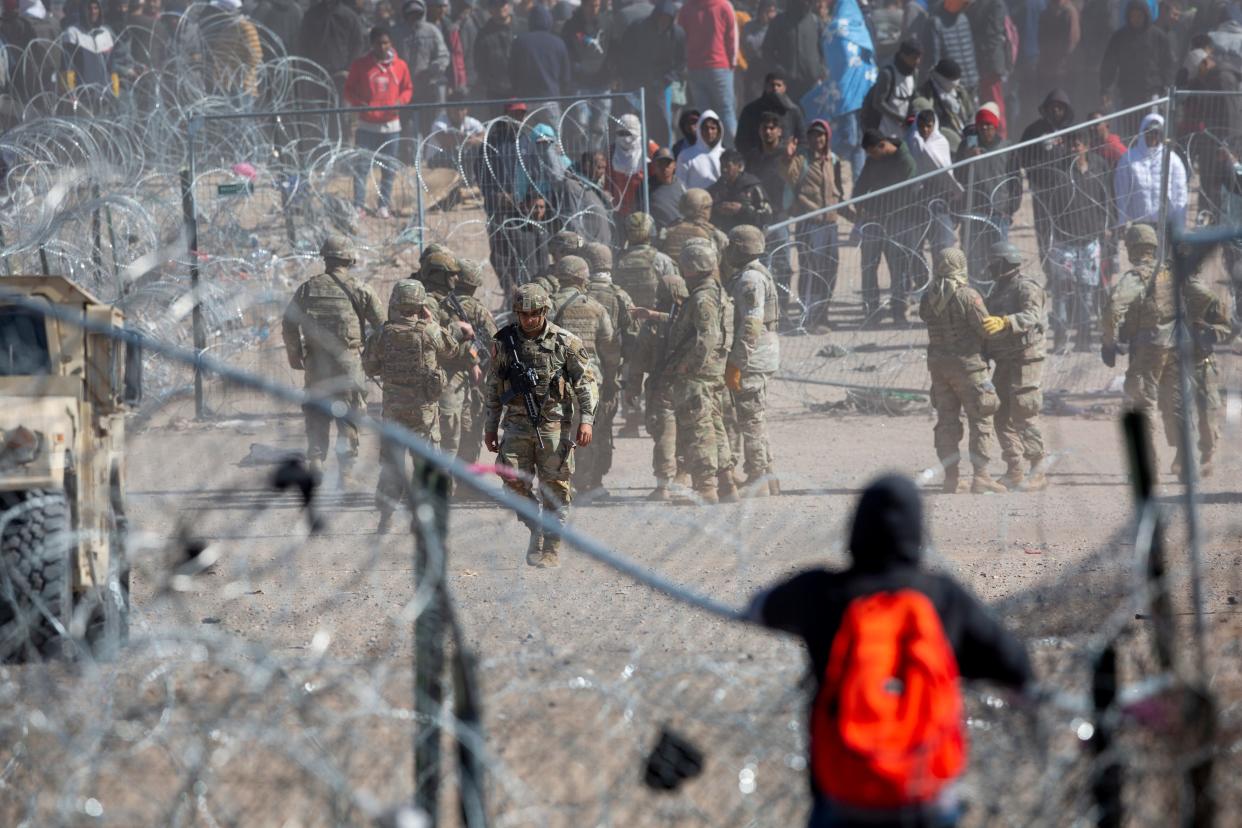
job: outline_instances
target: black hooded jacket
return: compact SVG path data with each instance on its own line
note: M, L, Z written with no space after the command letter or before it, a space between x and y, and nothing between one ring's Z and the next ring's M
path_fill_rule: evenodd
M1062 136L1020 150L1020 162L1027 175L1032 191L1044 191L1057 187L1062 178L1061 173L1069 156L1067 140ZM1021 136L1021 142L1027 142L1069 127L1076 121L1069 97L1063 90L1054 89L1047 96L1039 109L1041 117L1029 125ZM1053 122L1048 115L1048 108L1051 103L1062 103L1067 113L1062 122Z
M759 129L762 116L769 111L781 116L784 140L794 136L801 141L805 133L804 116L800 107L788 94L777 94L766 92L758 98L746 104L742 109L739 116L735 142L736 149L745 155L758 151L761 144Z
M857 508L850 537L851 567L844 571L808 570L757 596L752 604L751 617L763 625L798 635L806 644L817 689L823 679L835 635L852 600L878 592L913 589L927 596L937 611L945 633L953 649L962 678L991 680L1005 686L1021 690L1033 677L1025 646L1002 626L981 603L948 575L930 572L921 567L922 535L922 508L918 489L909 479L896 475L879 478L864 491Z
M1118 91L1118 103L1123 107L1138 105L1156 96L1163 95L1174 79L1175 69L1172 44L1166 32L1151 22L1149 9L1145 0L1131 0L1127 6L1127 17L1130 10L1136 9L1142 12L1145 22L1137 29L1131 27L1127 21L1109 40L1100 67L1100 90L1107 93L1115 84Z
M552 32L553 22L551 13L545 5L537 4L532 9L529 16L529 31L514 38L509 56L512 91L515 96L529 98L558 97L571 91L573 85L569 54L564 41Z

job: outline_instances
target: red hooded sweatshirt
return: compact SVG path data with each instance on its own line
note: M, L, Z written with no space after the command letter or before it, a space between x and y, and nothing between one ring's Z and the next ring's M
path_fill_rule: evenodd
M412 98L412 83L407 64L397 56L384 63L378 61L369 53L353 61L350 67L344 89L345 102L351 106L393 106L411 103ZM372 110L359 114L365 130L368 124L373 131L399 131L399 112L392 110ZM395 129L379 129L393 123L398 122Z
M706 69L732 69L736 64L738 37L737 24L734 8L728 0L688 0L679 12L677 21L686 34L686 54L687 68L691 70Z

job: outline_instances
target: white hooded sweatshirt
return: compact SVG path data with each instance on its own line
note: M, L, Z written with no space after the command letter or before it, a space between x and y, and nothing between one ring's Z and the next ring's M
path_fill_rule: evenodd
M712 110L708 109L701 114L695 143L683 150L677 161L676 177L689 189L700 188L706 190L719 179L721 172L720 158L724 151L723 138L724 140L723 126L718 115ZM707 146L702 137L702 123L709 119L714 120L721 125L720 140L713 146Z
M1145 136L1152 126L1164 129L1164 118L1158 114L1149 114L1143 118L1139 135L1131 148L1119 162L1114 175L1114 192L1117 208L1117 220L1119 226L1134 222L1147 222L1156 223L1159 219L1163 157L1165 150L1163 143L1153 147L1148 147ZM1170 161L1168 218L1177 228L1185 225L1188 201L1187 176L1184 164L1176 152L1171 154Z

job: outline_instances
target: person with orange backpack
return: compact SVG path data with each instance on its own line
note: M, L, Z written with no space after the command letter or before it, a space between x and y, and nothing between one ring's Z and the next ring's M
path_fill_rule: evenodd
M809 828L861 827L944 828L957 824L960 809L954 784L966 767L967 753L959 679L986 679L1015 690L1024 690L1034 678L1025 647L979 601L948 575L928 571L922 566L923 520L920 492L909 478L890 474L871 483L859 499L850 535L851 566L844 571L808 570L758 595L751 604L751 618L759 624L800 636L806 644L817 687L810 709L810 771L814 802Z

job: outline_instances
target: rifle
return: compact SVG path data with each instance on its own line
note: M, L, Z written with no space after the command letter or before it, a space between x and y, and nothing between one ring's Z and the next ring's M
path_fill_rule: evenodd
M498 338L509 352L509 365L505 375L510 387L501 397L500 401L503 406L518 395L522 396L527 415L534 427L538 447L541 449L545 446L539 430L542 423L542 417L538 400L535 391L538 385L538 377L533 367L523 363L519 354L517 338L519 334L515 325L507 329L507 336Z
M482 368L491 353L488 344L477 327L475 327L467 315L457 296L451 290L445 295L445 299L461 321L471 325L474 332L473 337L475 354Z

